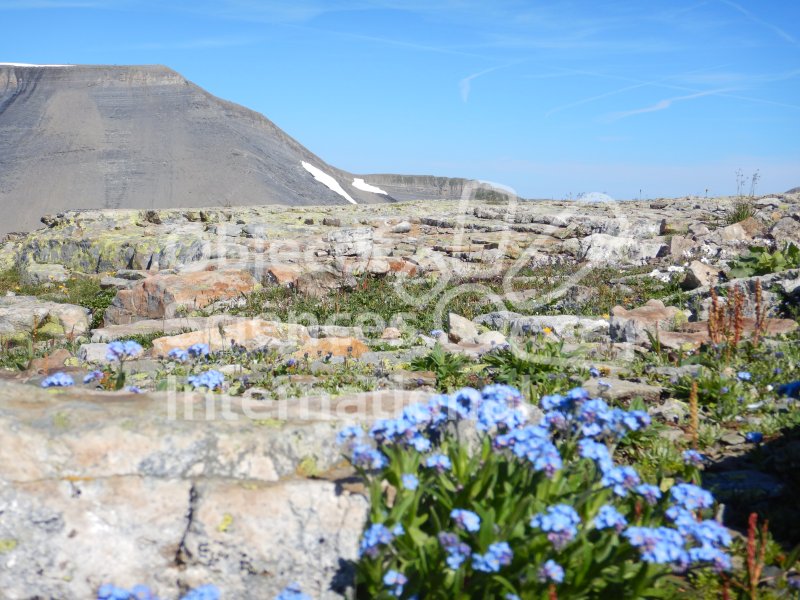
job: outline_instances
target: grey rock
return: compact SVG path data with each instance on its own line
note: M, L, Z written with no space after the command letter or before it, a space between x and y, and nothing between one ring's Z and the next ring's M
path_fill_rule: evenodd
M0 298L0 336L21 333L29 333L49 322L57 323L63 330L63 334L78 336L87 333L89 328L89 320L86 309L79 306L42 301L32 296L6 296Z
M57 264L41 264L30 262L22 264L20 271L21 281L26 284L35 286L40 285L66 282L69 278L69 273L63 265Z
M342 229L331 232L325 236L325 240L330 244L330 252L332 256L370 256L373 245L373 228L356 228L354 229Z

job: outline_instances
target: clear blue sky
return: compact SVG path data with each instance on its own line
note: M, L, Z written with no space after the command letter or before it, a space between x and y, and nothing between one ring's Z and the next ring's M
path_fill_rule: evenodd
M584 191L604 191L618 198L644 197L734 193L736 170L762 173L758 192L781 192L800 183L800 0L507 1L391 0L192 0L0 0L0 62L58 63L165 64L216 95L258 110L331 164L357 173L388 172L464 176L507 184L526 197L560 197Z

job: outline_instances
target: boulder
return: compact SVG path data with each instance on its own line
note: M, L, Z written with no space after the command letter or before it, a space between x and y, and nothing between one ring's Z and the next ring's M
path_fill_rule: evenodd
M373 229L369 227L363 228L341 229L330 232L324 238L329 244L329 251L331 255L335 257L342 256L368 256L372 253L373 241Z
M7 337L12 337L18 334L30 335L36 330L38 338L40 334L47 334L51 337L78 336L86 334L89 328L89 317L86 309L80 306L43 301L31 296L2 296L0 300L0 338Z
M601 233L595 233L579 240L579 258L597 264L643 264L661 255L666 248L663 242L656 240L644 240L626 237L619 237Z
M686 272L686 276L682 283L682 287L688 290L695 289L702 286L711 286L716 284L719 279L720 270L697 260L691 262Z
M356 281L354 277L350 274L345 273L330 266L322 266L303 273L295 280L295 289L302 294L314 297L323 297L339 289L351 289L355 287Z
M769 235L775 242L778 248L781 249L788 243L793 243L800 248L800 218L787 217L783 217L770 228Z
M154 275L138 282L128 289L119 290L111 305L105 312L105 325L132 323L144 319L175 318L182 311L190 312L204 308L216 301L236 298L253 291L257 284L253 276L243 271L233 270L231 271L203 271L184 273L177 275Z
M644 306L630 310L617 306L612 309L609 322L609 331L612 342L629 342L637 344L645 344L649 342L648 333L655 335L657 330L660 332L673 330L677 324L685 321L687 317L683 311L675 307L666 307L661 300L649 300Z
M294 324L286 324L275 321L268 321L262 319L238 320L227 324L219 323L218 327L158 338L153 341L152 356L166 356L170 350L178 348L185 349L194 344L207 344L213 352L230 348L232 342L249 350L267 347L281 346L287 343L300 345L305 343L311 338L305 326Z
M112 325L92 330L91 342L108 342L140 335L146 336L162 332L163 336L174 335L193 331L212 330L217 330L220 325L226 325L240 321L246 321L248 318L229 315L213 315L209 317L186 317L170 319L163 319L143 320L128 324Z
M449 339L454 343L466 342L473 343L478 336L478 330L475 324L469 320L461 316L454 313L449 313L448 319L449 323Z
M359 538L368 514L368 501L360 492L335 478L352 474L341 469L336 434L345 424L368 423L395 415L410 403L427 400L431 394L409 391L375 392L332 397L295 398L271 402L195 394L157 393L123 396L113 393L74 388L55 391L0 382L0 525L0 588L9 600L36 598L93 598L101 584L112 581L120 585L147 584L162 598L178 598L182 590L213 581L228 600L274 598L290 581L297 581L312 598L340 599L353 584L352 562L356 560ZM113 544L113 560L109 560L109 544Z
M23 283L35 286L66 282L69 278L69 272L62 264L42 264L30 262L22 265L20 269L20 278Z
M303 358L307 355L310 359L314 359L330 355L340 357L350 357L357 358L369 351L368 346L360 340L352 337L328 337L318 339L312 338L307 340L300 349L295 352L295 356Z

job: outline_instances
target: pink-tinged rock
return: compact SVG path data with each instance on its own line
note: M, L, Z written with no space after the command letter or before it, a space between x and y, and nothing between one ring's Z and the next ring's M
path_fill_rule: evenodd
M309 359L314 360L321 355L323 357L329 354L336 356L357 358L369 351L369 347L361 341L355 338L349 337L340 338L330 337L332 338L310 339L294 354L299 357L303 357L308 354Z
M105 325L123 324L145 319L173 318L182 310L192 311L201 309L216 301L231 299L252 292L258 282L251 275L243 271L234 270L230 271L206 271L187 273L176 275L156 275L140 281L129 289L120 290L105 314Z
M661 300L649 300L644 306L629 310L619 306L614 307L611 312L609 327L610 339L615 342L647 343L649 339L647 333L654 334L658 331L666 331L675 329L676 322L686 320L685 315L681 309L674 307L666 307Z
M208 344L211 350L216 351L231 347L231 341L250 350L267 346L278 345L282 342L294 343L301 346L311 338L307 329L304 325L288 324L260 319L253 319L222 325L210 329L159 338L153 341L152 356L166 356L170 350L177 348L185 349L194 344Z

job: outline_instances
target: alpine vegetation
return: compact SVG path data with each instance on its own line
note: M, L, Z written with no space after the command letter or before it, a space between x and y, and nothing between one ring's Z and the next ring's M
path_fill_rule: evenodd
M713 495L696 484L698 453L688 452L680 479L648 482L631 466L617 461L615 451L628 434L646 429L651 420L643 411L614 408L580 388L542 398L539 404L545 416L533 423L518 389L503 385L488 385L482 391L466 388L406 407L398 418L376 421L367 433L356 426L344 429L338 436L351 462L368 483L371 502L370 518L361 541L357 578L359 598L661 598L677 592L680 579L703 571L723 573L731 569L729 531L713 518Z

